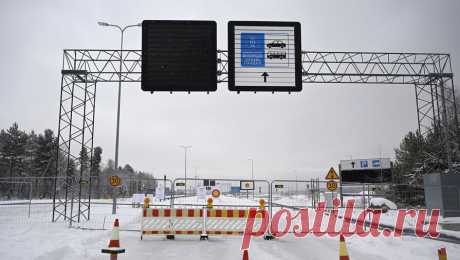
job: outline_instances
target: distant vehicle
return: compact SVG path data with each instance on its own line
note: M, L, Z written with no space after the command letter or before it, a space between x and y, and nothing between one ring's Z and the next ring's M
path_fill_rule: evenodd
M270 48L285 48L286 46L286 45L283 41L279 40L275 40L267 44L267 47Z
M281 59L281 60L286 58L286 52L268 52L267 54L267 58L270 59Z

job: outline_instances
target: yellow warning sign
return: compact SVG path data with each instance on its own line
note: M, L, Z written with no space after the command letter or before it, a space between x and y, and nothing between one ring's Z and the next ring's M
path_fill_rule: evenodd
M328 181L327 184L327 189L330 191L335 191L337 188L337 182L333 181Z
M115 187L121 185L121 178L119 176L113 175L114 176L109 176L109 182L111 185L111 186Z
M331 167L325 178L327 180L338 180L339 178L339 177L333 167Z

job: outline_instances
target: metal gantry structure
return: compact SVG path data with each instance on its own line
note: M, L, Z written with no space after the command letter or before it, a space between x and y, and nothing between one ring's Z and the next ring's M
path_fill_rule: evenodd
M91 165L82 165L82 156L88 157L92 163L97 83L119 82L121 69L121 82L141 82L142 50L99 50L73 49L64 51L63 60L58 135L57 174L63 181L56 181L53 202L53 221L64 219L70 222L90 219L91 187ZM330 83L335 84L345 83L352 84L392 84L414 86L417 110L418 130L423 137L432 133L439 134L442 147L438 154L427 154L427 159L447 158L447 165L451 168L458 149L459 138L454 86L450 54L424 53L351 52L336 52L302 51L303 80L304 86L309 83L316 84ZM217 53L218 69L217 73L218 83L225 83L228 79L228 52L220 49Z

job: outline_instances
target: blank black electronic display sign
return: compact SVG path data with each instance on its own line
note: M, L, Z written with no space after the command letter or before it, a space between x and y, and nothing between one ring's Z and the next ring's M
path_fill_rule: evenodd
M142 24L142 66L141 87L143 91L216 91L217 87L217 44L216 21L188 21L148 20L144 20Z

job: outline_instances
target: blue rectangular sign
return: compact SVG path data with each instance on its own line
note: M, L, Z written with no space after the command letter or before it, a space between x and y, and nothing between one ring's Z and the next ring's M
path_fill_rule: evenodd
M372 167L377 168L381 167L380 166L380 160L372 160Z
M241 33L241 41L240 45L241 49L241 67L265 67L265 33Z
M231 186L231 193L240 193L240 187L238 186Z

